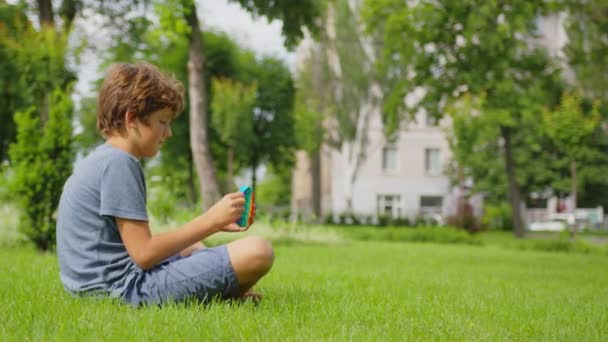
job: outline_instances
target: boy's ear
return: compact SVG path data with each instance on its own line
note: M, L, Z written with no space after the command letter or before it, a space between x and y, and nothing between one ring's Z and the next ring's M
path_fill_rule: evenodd
M135 127L135 122L137 119L136 115L132 112L130 111L126 111L124 117L125 126L126 128Z

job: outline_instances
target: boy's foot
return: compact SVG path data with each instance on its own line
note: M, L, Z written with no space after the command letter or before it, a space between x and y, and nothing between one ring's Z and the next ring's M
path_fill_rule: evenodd
M241 295L238 299L243 302L250 301L254 302L256 304L260 302L263 297L261 293L249 290Z

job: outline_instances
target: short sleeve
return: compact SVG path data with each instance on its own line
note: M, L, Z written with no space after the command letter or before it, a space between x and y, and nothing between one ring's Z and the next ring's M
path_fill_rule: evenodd
M100 179L100 215L116 217L135 220L148 221L146 206L146 189L144 176L140 165L136 160L126 157L124 158L115 158L105 166Z

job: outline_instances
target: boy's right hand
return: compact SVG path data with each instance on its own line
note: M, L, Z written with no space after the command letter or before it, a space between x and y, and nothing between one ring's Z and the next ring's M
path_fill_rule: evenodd
M245 197L243 193L239 192L235 192L226 195L206 212L207 219L214 224L218 231L227 226L236 222L240 218L244 211Z

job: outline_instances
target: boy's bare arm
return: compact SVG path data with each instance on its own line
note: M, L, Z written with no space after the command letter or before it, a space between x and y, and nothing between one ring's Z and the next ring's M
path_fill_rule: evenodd
M225 196L205 213L175 230L152 236L148 223L144 221L116 218L117 223L122 239L129 254L135 263L142 269L148 269L153 267L161 261L176 254L197 242L231 225L235 225L236 220L241 216L244 210L243 206L245 201L242 193L233 193Z

